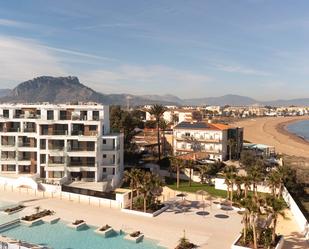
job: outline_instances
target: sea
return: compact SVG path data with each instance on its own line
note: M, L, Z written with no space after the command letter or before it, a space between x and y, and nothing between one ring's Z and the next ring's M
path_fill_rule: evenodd
M304 121L300 121L292 123L287 126L287 130L292 133L308 141L309 141L309 120L302 120Z

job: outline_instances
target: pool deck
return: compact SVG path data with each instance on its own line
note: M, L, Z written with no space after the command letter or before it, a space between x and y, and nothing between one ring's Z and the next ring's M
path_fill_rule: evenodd
M39 206L43 209L50 209L56 212L56 216L68 221L79 219L83 219L89 224L99 227L106 224L110 225L116 230L122 230L126 232L141 231L147 238L159 241L159 245L169 248L175 248L179 238L183 236L184 232L187 238L199 245L201 249L205 248L217 249L230 248L231 244L238 235L241 228L241 216L234 211L225 211L218 209L214 205L205 209L209 214L204 217L196 214L197 211L202 211L202 209L194 208L189 212L176 214L169 210L154 218L143 217L124 213L117 209L106 207L99 207L71 201L54 198L39 198L29 194L9 191L5 191L1 188L0 193L1 199L11 201L25 201L26 208L20 214L28 214L35 211L34 207ZM214 216L222 214L229 217L218 218ZM191 199L188 195L187 199Z

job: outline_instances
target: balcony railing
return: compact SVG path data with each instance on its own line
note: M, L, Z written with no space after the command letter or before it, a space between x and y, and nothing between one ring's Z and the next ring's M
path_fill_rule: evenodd
M70 147L72 148L68 149L68 151L74 152L83 151L95 151L95 147Z
M24 143L22 142L17 144L19 145L17 146L22 147L31 147L35 148L37 146L33 145L33 147L31 143Z
M16 145L14 144L3 144L0 146L9 147L14 147Z
M68 167L95 167L95 163L85 162L70 162L68 165Z

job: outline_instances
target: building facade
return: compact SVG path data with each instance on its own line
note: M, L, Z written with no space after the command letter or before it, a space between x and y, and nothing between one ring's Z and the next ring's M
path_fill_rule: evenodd
M212 124L205 122L182 122L174 127L173 134L174 141L173 144L174 151L174 155L180 155L195 152L206 152L208 159L219 160L221 161L229 159L229 146L233 146L232 153L233 153L232 157L235 158L239 155L242 148L243 138L243 132L242 128L233 128L229 126L220 124Z
M122 178L123 170L123 134L110 134L109 115L109 107L93 103L87 104L68 105L64 104L1 104L0 107L0 173L5 174L30 174L46 180L61 183L69 180L92 181L109 181L112 186L117 186Z

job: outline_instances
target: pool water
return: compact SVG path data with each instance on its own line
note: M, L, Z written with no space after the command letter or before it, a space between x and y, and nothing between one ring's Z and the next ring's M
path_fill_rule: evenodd
M43 223L35 226L28 227L24 225L20 225L16 227L0 231L0 234L19 240L23 240L28 242L37 244L55 249L164 249L163 247L159 247L154 241L148 240L138 243L131 242L123 239L124 235L115 234L115 235L105 239L103 236L94 233L95 227L88 227L82 230L77 231L67 227L62 221L54 224Z

